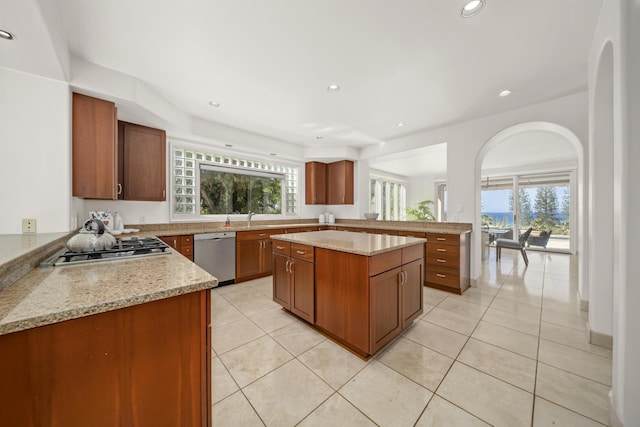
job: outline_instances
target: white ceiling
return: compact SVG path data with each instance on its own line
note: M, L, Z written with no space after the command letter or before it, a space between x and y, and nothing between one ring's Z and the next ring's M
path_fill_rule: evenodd
M55 45L60 59L60 40L66 40L66 54L137 78L187 114L306 147L362 147L436 127L501 112L584 90L587 83L587 56L602 0L486 0L486 7L474 18L464 19L459 16L465 0L134 0L0 0L0 28L16 32L16 42L0 41L0 64L34 73L44 54L51 56ZM334 82L343 88L337 93L329 93L326 88ZM496 96L504 88L514 92L504 99ZM44 70L41 74L56 78L63 73ZM51 39L47 40L38 33L46 27ZM41 40L39 44L22 44L35 37ZM221 103L220 108L209 107L209 100ZM400 163L417 158L417 152ZM405 175L406 169L393 172Z
M379 158L369 159L369 167L372 169L408 177L426 175L446 178L447 166L447 143L443 143L397 153Z

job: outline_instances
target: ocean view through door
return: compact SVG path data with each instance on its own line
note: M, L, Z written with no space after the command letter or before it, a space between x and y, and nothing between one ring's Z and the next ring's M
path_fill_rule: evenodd
M495 239L500 238L517 239L519 235L531 227L533 230L527 244L527 249L572 252L571 236L572 214L572 172L558 172L556 173L523 175L503 177L485 177L482 182L481 207L483 232L489 233L488 243L492 244Z

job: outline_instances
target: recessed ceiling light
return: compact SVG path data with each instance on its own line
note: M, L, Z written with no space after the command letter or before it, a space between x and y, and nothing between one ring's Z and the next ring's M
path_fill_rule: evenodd
M323 139L323 136L319 135L315 137L317 138L315 139L321 140L319 139Z
M499 93L500 98L501 97L505 97L508 96L512 93L511 90L504 90Z
M276 153L270 153L271 156L275 156L278 154Z
M479 13L485 4L485 0L471 0L466 3L463 7L461 11L461 16L465 18L471 17Z
M231 144L225 144L225 148L226 147L230 148L234 146Z
M0 38L6 39L7 40L11 40L15 39L15 36L11 33L9 31L3 30L0 29Z
M405 124L402 122L398 122L400 123L397 123L398 128L399 127L403 127Z
M336 92L340 90L340 86L336 84L332 84L327 87L328 92L329 91L332 92Z
M209 105L213 107L220 107L220 103L219 102L209 101Z

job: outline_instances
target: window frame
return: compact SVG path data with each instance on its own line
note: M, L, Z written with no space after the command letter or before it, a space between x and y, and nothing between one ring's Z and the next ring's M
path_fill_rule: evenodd
M200 163L210 164L220 168L247 171L250 176L251 172L283 175L282 186L282 214L258 214L263 217L273 219L299 217L301 208L300 191L300 184L302 165L291 162L277 161L272 158L257 156L246 156L241 153L236 153L214 147L201 145L178 139L170 139L169 144L169 153L167 165L168 169L169 191L168 209L170 222L224 221L228 216L232 219L245 219L247 214L214 214L206 215L200 214ZM189 151L194 153L195 172L193 177L194 183L195 213L175 213L175 178L179 176L174 175L175 165L175 150ZM227 159L238 164L216 162L215 158ZM205 160L198 160L195 156L199 153L204 154ZM242 166L237 165L260 164L261 168ZM292 211L288 212L290 196L292 200ZM206 160L207 155L211 156L212 160ZM270 166L270 170L263 167Z

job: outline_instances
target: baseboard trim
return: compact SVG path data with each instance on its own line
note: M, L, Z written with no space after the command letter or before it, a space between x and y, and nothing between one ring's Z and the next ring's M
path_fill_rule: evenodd
M578 297L580 306L580 310L583 311L588 312L589 310L589 302L590 301L581 299L579 292L578 293Z
M613 391L611 388L608 394L608 403L609 407L608 409L610 425L612 427L625 427L621 421L618 413L614 404L613 397Z
M610 349L613 349L613 337L610 335L599 333L591 330L588 321L586 325L588 330L589 343L595 345L603 347Z

